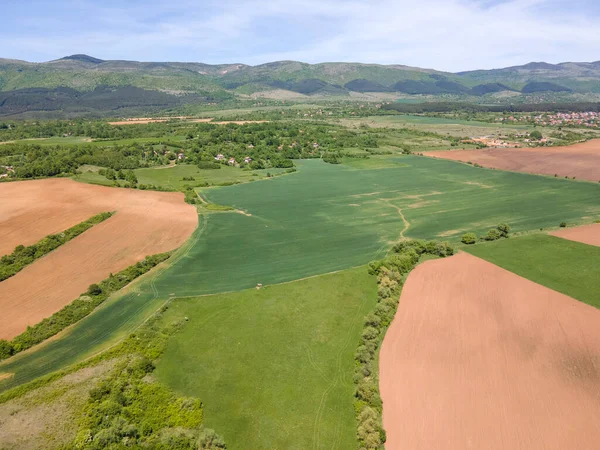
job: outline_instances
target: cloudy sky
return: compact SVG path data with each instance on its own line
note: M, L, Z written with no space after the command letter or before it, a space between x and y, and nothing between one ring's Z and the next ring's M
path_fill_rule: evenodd
M7 0L2 2L3 25L0 29L0 57L39 61L45 61L76 53L84 53L104 59L125 59L149 61L191 61L211 63L241 63L254 64L287 59L309 62L346 61L399 64L453 71L510 66L535 61L551 62L600 60L600 1L596 0L239 0L102 0Z

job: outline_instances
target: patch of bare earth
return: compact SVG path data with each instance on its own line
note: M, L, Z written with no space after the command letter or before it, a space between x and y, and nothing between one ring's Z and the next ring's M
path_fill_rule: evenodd
M476 163L484 167L538 174L555 175L593 181L600 181L600 138L583 143L562 147L547 147L514 149L498 148L479 150L457 150L424 152L424 155L451 160Z
M600 246L600 223L595 223L593 224L570 228L561 229L548 234L570 240L596 246Z
M383 402L383 420L387 435L386 449L505 450L553 450L598 448L600 435L600 311L514 274L466 253L461 253L452 257L423 263L411 273L403 290L397 314L384 339L380 356L380 383Z
M34 325L71 302L87 289L90 284L96 283L152 254L166 252L181 246L193 232L197 225L197 214L195 208L183 202L183 194L132 190L90 185L66 179L51 179L0 184L0 235L4 236L4 248L11 251L18 244L29 244L37 241L47 234L68 228L102 211L116 211L113 217L95 226L24 269L16 275L0 283L0 339L9 339L24 331L28 325Z
M77 432L76 420L77 414L86 403L89 390L97 386L115 364L116 360L104 362L94 367L85 368L64 377L44 387L37 389L17 398L0 405L0 448L4 450L57 449L73 441Z

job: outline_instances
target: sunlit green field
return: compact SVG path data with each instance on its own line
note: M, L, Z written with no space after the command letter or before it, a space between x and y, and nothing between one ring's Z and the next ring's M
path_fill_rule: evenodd
M366 266L355 269L261 289L252 289L230 294L175 300L165 314L164 321L168 323L185 317L189 319L182 331L171 339L155 373L157 378L181 394L202 399L205 409L205 424L217 430L225 437L229 449L352 449L357 447L353 403L354 385L352 381L355 349L361 332L364 316L372 310L377 299L375 278L367 274Z
M494 242L466 247L465 250L474 255L489 261L521 276L596 307L600 307L600 247L593 246L543 234L532 234L498 241Z
M234 207L238 211L205 213L200 216L199 227L190 243L163 273L155 272L151 283L142 284L137 293L127 295L125 300L110 303L75 326L65 338L53 341L39 351L21 355L0 365L0 372L16 373L13 379L0 382L0 391L71 363L131 330L168 298L237 291L254 287L258 283L270 285L362 265L385 254L391 245L403 236L458 241L465 231L482 233L501 222L509 223L515 232L555 226L562 221L576 223L600 218L600 185L545 177L483 169L447 161L415 156L396 156L385 162L387 168L360 169L344 165L331 165L318 160L298 161L299 171L288 175L232 186L203 189L202 193L210 202Z

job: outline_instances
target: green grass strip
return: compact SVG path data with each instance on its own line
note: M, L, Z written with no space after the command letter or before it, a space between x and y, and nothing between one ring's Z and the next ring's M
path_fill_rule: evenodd
M523 277L600 309L600 247L593 246L543 234L531 234L493 242L466 247L463 250Z
M103 212L58 234L52 234L45 237L35 244L28 246L18 245L10 255L6 255L0 258L0 282L12 277L27 266L51 252L60 246L73 239L94 226L110 218L115 213L111 212Z
M164 253L150 256L114 275L112 274L99 284L92 284L86 293L48 318L33 326L27 328L27 330L10 341L0 340L0 361L29 348L51 337L90 314L93 310L106 300L111 294L121 289L135 279L149 271L154 267L169 258L172 253Z

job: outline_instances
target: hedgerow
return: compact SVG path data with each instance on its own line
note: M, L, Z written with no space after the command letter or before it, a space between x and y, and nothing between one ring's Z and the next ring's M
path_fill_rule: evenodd
M86 231L95 225L111 217L113 212L103 212L60 233L47 236L35 244L28 246L18 245L11 254L0 257L0 282L5 280L13 276L28 265L47 254Z
M92 284L84 294L48 318L33 326L27 328L27 330L10 341L0 340L0 361L29 348L47 339L80 320L89 314L112 294L125 286L135 279L170 257L170 252L146 257L145 259L123 270L115 275L111 274L108 278L97 284Z
M354 406L357 423L357 438L361 446L361 450L370 450L379 449L386 440L386 435L382 423L382 402L379 391L379 382L375 359L385 334L395 315L404 278L416 265L424 253L440 257L451 256L455 251L446 242L414 240L401 241L394 246L391 253L383 260L371 262L369 266L369 274L377 275L378 291L378 302L374 310L365 317L364 327L355 355L355 365L354 382L356 386Z

